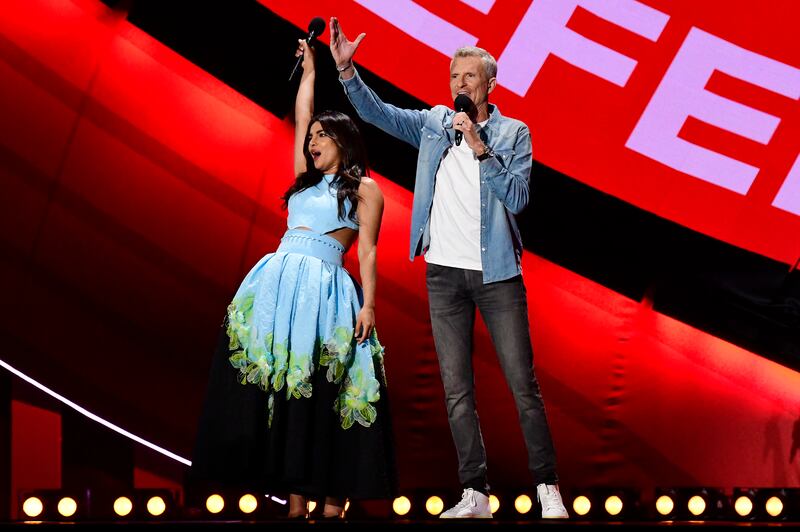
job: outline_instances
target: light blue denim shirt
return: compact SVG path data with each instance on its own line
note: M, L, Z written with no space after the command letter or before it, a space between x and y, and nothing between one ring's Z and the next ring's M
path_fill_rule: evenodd
M480 162L481 231L480 238L483 278L485 284L511 278L521 273L522 243L515 216L525 208L529 201L529 182L532 160L531 136L527 126L520 121L502 116L496 106L489 104L490 118L479 133L484 142L497 155ZM381 101L371 89L367 87L357 73L349 80L340 79L350 101L363 120L410 144L419 150L412 213L410 241L410 259L425 252L430 244L430 216L437 170L444 155L454 142L452 122L455 112L446 106L438 105L429 110L415 110L401 109Z

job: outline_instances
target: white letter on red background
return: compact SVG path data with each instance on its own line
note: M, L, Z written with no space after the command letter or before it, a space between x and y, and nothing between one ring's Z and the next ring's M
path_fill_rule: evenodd
M460 47L470 45L474 46L479 41L476 37L437 16L411 0L354 0L359 4L373 12L412 37L424 43L449 57Z
M800 216L800 155L798 155L788 175L776 197L772 205L776 207Z
M769 142L781 118L757 110L705 90L706 85L713 72L717 70L793 99L800 97L800 69L796 68L744 49L713 35L696 28L692 28L626 143L627 147L674 169L741 194L746 194L758 173L758 168L678 138L678 133L689 116L764 144Z
M488 14L495 2L495 0L460 0L464 3L469 5L475 9L480 11L485 14Z
M578 5L597 16L653 41L657 40L669 19L668 15L634 0L537 0L532 3L498 61L498 83L522 97L526 94L548 56L552 54L575 66L620 86L625 86L637 62L626 56L586 38L565 27Z

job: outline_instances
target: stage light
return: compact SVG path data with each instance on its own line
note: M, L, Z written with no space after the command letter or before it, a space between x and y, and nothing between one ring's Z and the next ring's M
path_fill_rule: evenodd
M733 505L735 513L741 518L750 518L753 516L754 504L754 499L755 493L751 490L734 489L733 496L734 505Z
M63 517L73 517L76 513L78 509L78 505L76 500L71 497L64 497L59 500L57 505L57 509L59 514Z
M527 514L531 509L533 505L531 498L526 494L522 494L517 497L514 504L516 511L520 514Z
M571 502L572 514L585 519L620 520L629 518L638 513L639 509L639 491L632 488L622 487L592 487L575 490L571 490L572 496Z
M130 498L125 496L121 496L116 498L113 504L113 509L115 514L120 517L125 517L132 513L133 507L133 503Z
M658 497L655 504L657 513L662 517L666 517L672 514L675 509L675 502L672 496L664 494Z
M500 503L499 498L492 494L489 498L490 508L490 510L493 514L498 512L500 507Z
M706 512L707 506L706 500L702 496L698 495L692 495L687 502L687 508L690 514L694 516L699 516Z
M239 500L239 508L242 512L246 514L250 514L254 512L258 507L258 500L254 495L250 494L244 494Z
M770 496L766 501L764 507L767 514L772 517L779 517L783 513L784 507L783 502L780 497L774 496Z
M604 507L607 513L611 516L617 516L623 511L624 505L622 499L617 495L612 495L607 497L605 501Z
M221 520L254 519L281 517L285 515L287 501L269 494L257 491L246 491L242 489L226 489L203 494L195 492L191 493L186 505L188 511L194 513L199 511L205 519L217 521ZM159 493L166 501L166 513L175 513L177 509L175 500ZM313 501L308 501L306 508L310 505L313 510ZM205 500L199 498L205 496Z
M22 506L22 510L24 515L30 518L34 518L38 517L43 513L44 507L42 500L37 497L33 496L25 499Z
M219 514L224 510L225 504L224 498L218 494L211 494L206 500L206 509L212 514Z
M724 494L720 489L704 487L684 487L680 488L657 488L656 493L656 507L657 517L666 520L702 520L726 518L730 518L732 514L730 497Z
M572 507L575 513L579 516L584 516L588 515L592 508L592 504L590 498L585 495L578 495L573 501Z
M794 488L762 488L758 490L755 504L756 510L759 516L771 521L780 520L790 520L794 521L800 518L800 489Z
M48 521L75 521L85 518L88 510L88 491L83 492L57 489L47 489L43 490L36 490L20 493L19 502L19 515L24 519L32 519Z
M394 499L393 504L393 510L395 514L400 516L404 516L408 514L411 508L411 503L409 499L405 496L401 496Z
M793 519L800 517L800 490L793 488L734 488L732 500L736 518L743 520L762 520L771 521Z
M166 503L162 497L156 495L149 498L146 505L147 510L150 515L156 517L160 516L164 514L167 508Z
M690 518L695 517L705 519L713 519L726 518L730 516L730 499L720 489L712 488L700 488L691 491L687 504L687 509L689 510Z
M751 514L753 509L753 505L752 501L749 497L745 496L741 496L736 499L735 504L735 510L738 515L743 517L747 517Z
M439 515L443 511L444 507L443 500L439 497L434 495L434 496L429 497L426 501L425 507L429 514L434 515Z

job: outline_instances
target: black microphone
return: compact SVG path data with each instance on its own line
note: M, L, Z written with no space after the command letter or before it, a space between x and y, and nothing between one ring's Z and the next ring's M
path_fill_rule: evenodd
M455 98L454 105L456 112L469 112L473 106L473 102L469 97L464 94L460 94ZM462 140L463 136L463 132L456 129L455 136L455 145L459 146Z
M316 17L310 21L308 28L308 37L305 39L308 44L313 38L318 37L324 32L326 24L323 18L320 17ZM290 82L301 64L303 59L302 53L298 58L294 67L289 77Z

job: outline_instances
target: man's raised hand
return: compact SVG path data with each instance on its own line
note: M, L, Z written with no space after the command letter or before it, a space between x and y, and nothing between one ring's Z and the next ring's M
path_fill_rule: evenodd
M330 41L330 51L338 69L341 69L352 64L352 59L359 45L366 35L365 33L361 33L354 41L349 41L344 34L336 17L331 17L330 22L330 30L331 34Z

